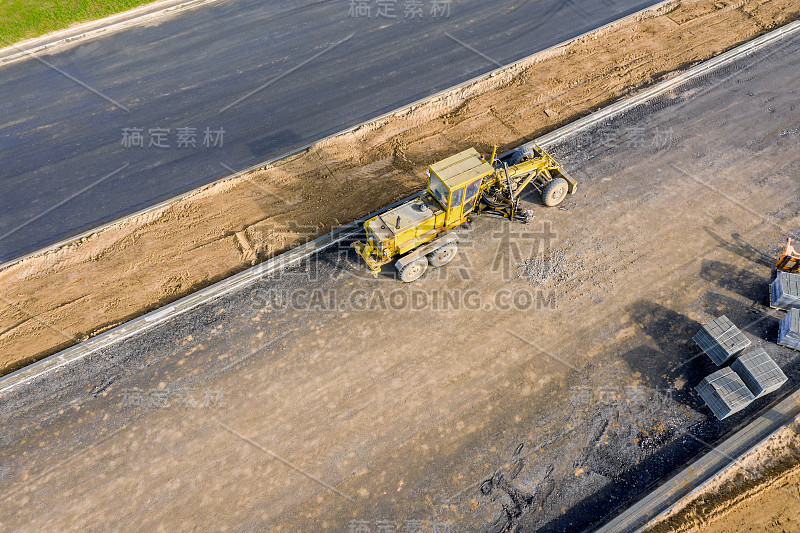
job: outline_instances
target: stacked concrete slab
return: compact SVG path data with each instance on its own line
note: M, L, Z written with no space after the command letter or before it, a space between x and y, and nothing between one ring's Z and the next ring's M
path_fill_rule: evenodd
M738 374L729 367L725 367L704 378L695 389L712 411L717 418L721 420L747 407L755 398L754 394L750 391Z
M755 398L759 398L780 388L788 379L781 369L767 353L761 347L746 352L735 360L730 367L738 375L753 394Z
M778 344L800 351L800 309L796 308L790 308L780 323L778 340Z
M788 310L793 307L800 307L800 274L778 271L775 279L770 285L770 306L777 309Z
M723 365L750 345L750 341L726 316L722 315L703 326L699 332L694 336L694 340L703 351L719 366Z

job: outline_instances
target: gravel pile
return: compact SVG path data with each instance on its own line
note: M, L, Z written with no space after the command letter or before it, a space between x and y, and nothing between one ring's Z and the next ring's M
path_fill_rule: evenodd
M527 279L535 285L542 285L550 281L561 282L569 279L576 270L582 269L581 265L576 261L568 259L563 251L553 250L546 254L539 255L526 260L518 266L518 275Z

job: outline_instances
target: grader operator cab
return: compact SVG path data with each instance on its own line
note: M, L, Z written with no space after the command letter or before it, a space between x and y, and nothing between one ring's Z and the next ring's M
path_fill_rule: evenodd
M536 144L516 150L500 160L495 158L496 146L488 163L473 147L429 166L426 172L428 179L427 190L414 199L364 222L366 243L357 242L352 245L377 277L383 265L394 261L402 281L411 282L422 276L429 265L439 267L449 262L457 252L457 234L449 231L468 220L471 214L481 214L525 222L530 219L531 213L518 208L521 193L531 184L540 192L545 205L556 206L568 195L575 192L577 184L551 156Z

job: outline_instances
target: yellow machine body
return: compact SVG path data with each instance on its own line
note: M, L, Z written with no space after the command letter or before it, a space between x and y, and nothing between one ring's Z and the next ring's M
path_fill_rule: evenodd
M408 261L397 261L398 271L409 262L436 250L435 244L450 230L467 221L472 213L485 213L518 220L517 201L522 191L532 182L540 191L555 178L562 178L564 195L575 193L576 183L549 154L536 145L526 158L511 165L495 159L494 152L488 163L473 147L431 165L427 168L428 185L426 191L414 199L369 219L364 222L366 243L357 242L352 245L376 276L383 265L408 255ZM454 236L441 241L441 245L454 244Z

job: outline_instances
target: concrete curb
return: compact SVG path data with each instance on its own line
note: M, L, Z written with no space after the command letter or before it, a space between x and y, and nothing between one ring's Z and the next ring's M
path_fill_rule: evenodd
M597 111L543 137L541 143L547 138L547 142L556 143L573 134L576 129L584 129L600 123L621 112L676 88L681 85L715 70L727 63L748 55L776 41L783 39L800 30L800 21L795 21L746 43L705 62L699 64L682 74L643 91L638 94Z
M335 244L352 235L366 219L392 208L419 195L417 193L317 239L183 298L163 308L158 309L88 340L12 373L0 379L0 394L5 393L36 378L70 363L76 362L105 347L143 332L171 318L182 314L260 279L272 272L298 262ZM800 30L800 20L730 51L708 62L696 66L685 73L630 98L619 102L565 126L539 139L538 143L544 147L560 142L569 136L638 105L650 98L654 98L729 62Z
M444 97L476 82L496 76L507 70L512 69L538 55L547 53L626 21L640 18L673 3L676 0L665 0L650 7L614 21L594 30L532 54L512 63L475 77L449 88L401 107L362 122L358 124L296 148L204 185L125 216L60 241L35 251L10 260L0 264L0 271L26 259L62 248L130 218L140 216L149 212L165 208L208 188L259 169L264 169L270 165L303 152L317 144L351 132L363 127L412 110L416 107ZM186 4L196 2L211 2L219 0L191 0ZM0 68L3 60L0 59Z
M42 36L22 41L0 49L0 67L59 46L70 44L75 44L80 41L107 35L160 17L166 14L203 6L220 0L160 0L126 11L52 32Z
M696 460L672 478L638 501L605 525L596 530L596 533L617 533L633 531L641 532L659 517L668 512L682 499L695 493L716 477L724 472L749 453L800 416L800 389L796 389L792 394L748 424L713 449Z

